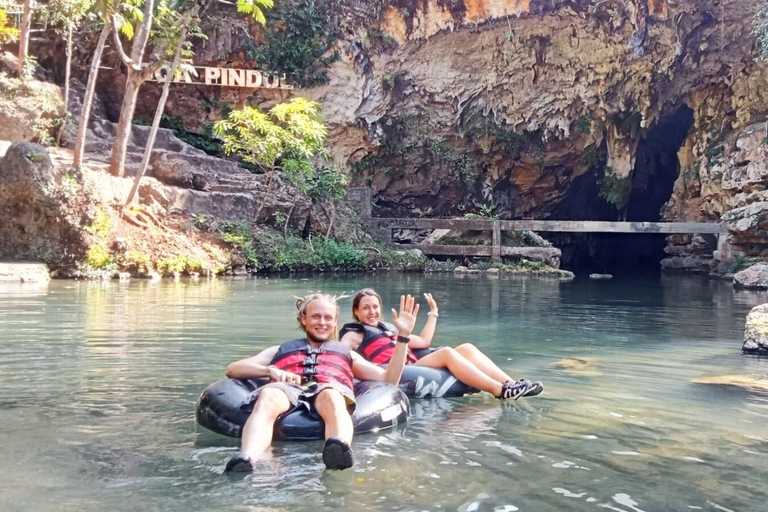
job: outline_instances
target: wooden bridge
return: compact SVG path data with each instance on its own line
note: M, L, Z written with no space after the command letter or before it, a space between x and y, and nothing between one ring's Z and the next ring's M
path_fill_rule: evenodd
M725 242L727 229L724 223L679 222L619 222L583 221L508 220L396 218L379 218L369 217L367 220L370 227L376 231L385 243L392 245L392 229L416 229L423 230L446 229L464 231L492 231L492 244L479 246L414 244L397 244L397 247L405 249L418 249L429 255L458 256L479 256L489 257L494 261L500 261L502 256L511 256L526 257L556 263L552 258L560 258L560 250L555 248L529 247L506 247L501 245L501 231L522 231L587 233L688 234L716 235L718 239L718 250Z

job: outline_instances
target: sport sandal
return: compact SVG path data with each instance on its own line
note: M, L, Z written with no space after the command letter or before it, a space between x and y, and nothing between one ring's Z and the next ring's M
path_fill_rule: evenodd
M543 390L543 385L539 382L531 382L524 379L507 381L502 384L502 390L501 395L496 397L503 400L510 399L516 400L523 396L534 396L540 394Z

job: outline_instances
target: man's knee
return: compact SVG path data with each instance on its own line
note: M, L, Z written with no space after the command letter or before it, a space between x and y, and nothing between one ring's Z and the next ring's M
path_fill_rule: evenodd
M318 393L319 394L315 397L314 404L315 408L320 412L342 409L346 410L346 402L342 393L335 389L327 388Z
M277 388L264 388L259 394L254 409L266 413L273 413L276 415L282 413L290 407L290 401L285 392Z

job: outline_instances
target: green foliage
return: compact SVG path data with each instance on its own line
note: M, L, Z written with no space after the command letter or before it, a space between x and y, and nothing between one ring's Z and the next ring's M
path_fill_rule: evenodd
M305 180L305 185L298 188L305 193L313 200L326 199L337 200L343 198L346 194L347 188L350 178L337 167L333 166L332 167L321 169L308 179Z
M165 258L157 262L157 272L163 275L167 274L201 272L203 268L202 262L188 256L181 255Z
M41 11L43 19L52 25L56 34L66 34L70 30L74 30L82 23L92 6L91 0L51 0Z
M285 75L291 82L305 87L309 87L327 82L326 67L339 58L338 52L334 51L327 57L323 57L337 38L337 34L331 29L328 15L318 9L312 0L283 0L266 14L267 21L262 44L255 45L248 57L256 60L261 68L270 73L277 75Z
M90 246L86 253L85 264L94 269L102 269L114 265L114 260L112 256L106 248L100 244Z
M574 126L578 133L583 134L591 133L590 132L593 119L591 116L581 116L574 122Z
M514 268L522 270L539 271L545 269L548 265L541 261L532 261L525 259L521 259L516 262L513 265Z
M698 171L696 167L693 167L686 169L682 174L684 181L688 181L692 180L696 178L698 174Z
M19 36L19 30L9 23L8 16L4 9L0 8L0 44L7 44L13 42L17 40Z
M730 267L729 272L734 274L746 269L752 265L753 259L743 254L737 254L732 262Z
M755 15L753 21L753 27L752 34L755 35L757 42L759 57L762 61L768 59L768 4L764 4Z
M110 215L104 210L100 208L97 208L95 216L93 220L86 229L100 239L103 240L110 236L113 230L113 224Z
M223 146L225 154L236 154L246 162L268 170L276 170L276 166L280 166L283 173L301 188L315 177L315 159L328 160L331 155L324 146L327 129L320 117L320 104L297 96L286 103L277 104L266 115L252 106L230 112L228 119L217 122L214 127L215 134L223 140Z
M310 241L293 236L284 237L265 231L253 244L258 263L259 269L270 271L310 271L334 269L351 271L362 270L366 268L368 263L366 252L358 249L352 243L326 238L315 238Z
M599 195L608 202L614 205L617 209L621 211L627 206L631 192L631 179L620 177L611 167L606 167L604 176L600 182L600 190Z
M204 214L195 214L193 218L193 225L199 230L203 231L207 229L208 216Z
M272 8L274 4L272 0L237 0L237 11L243 13L253 16L254 20L263 25L267 22L263 10L265 9Z
M132 250L127 250L120 262L123 266L133 270L140 274L148 274L152 267L151 263L151 259L149 255L140 251Z
M244 248L248 242L252 237L252 232L248 223L241 221L234 221L224 220L219 225L219 230L223 236L223 240L237 248Z
M427 259L424 266L424 272L453 272L456 267L459 266L459 262L454 260L450 259L443 261L431 259Z
M461 181L465 183L470 183L477 177L478 171L473 160L467 154L461 153L441 139L431 139L426 142L424 147L432 156L435 161L452 167Z

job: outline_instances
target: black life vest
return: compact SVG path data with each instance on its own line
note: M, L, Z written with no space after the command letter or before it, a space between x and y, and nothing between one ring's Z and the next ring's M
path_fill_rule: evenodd
M291 340L282 344L270 363L279 369L300 375L302 379L302 384L311 381L315 381L319 383L338 383L348 388L352 396L354 395L353 389L352 358L348 344L337 341L327 341L317 348L312 347L305 338Z
M351 331L364 334L362 341L356 350L367 360L376 364L388 364L391 360L395 350L397 335L397 330L395 326L389 323L381 322L375 327L359 322L344 324L340 333L340 338L347 332ZM413 364L418 360L408 348L407 355L406 364Z

